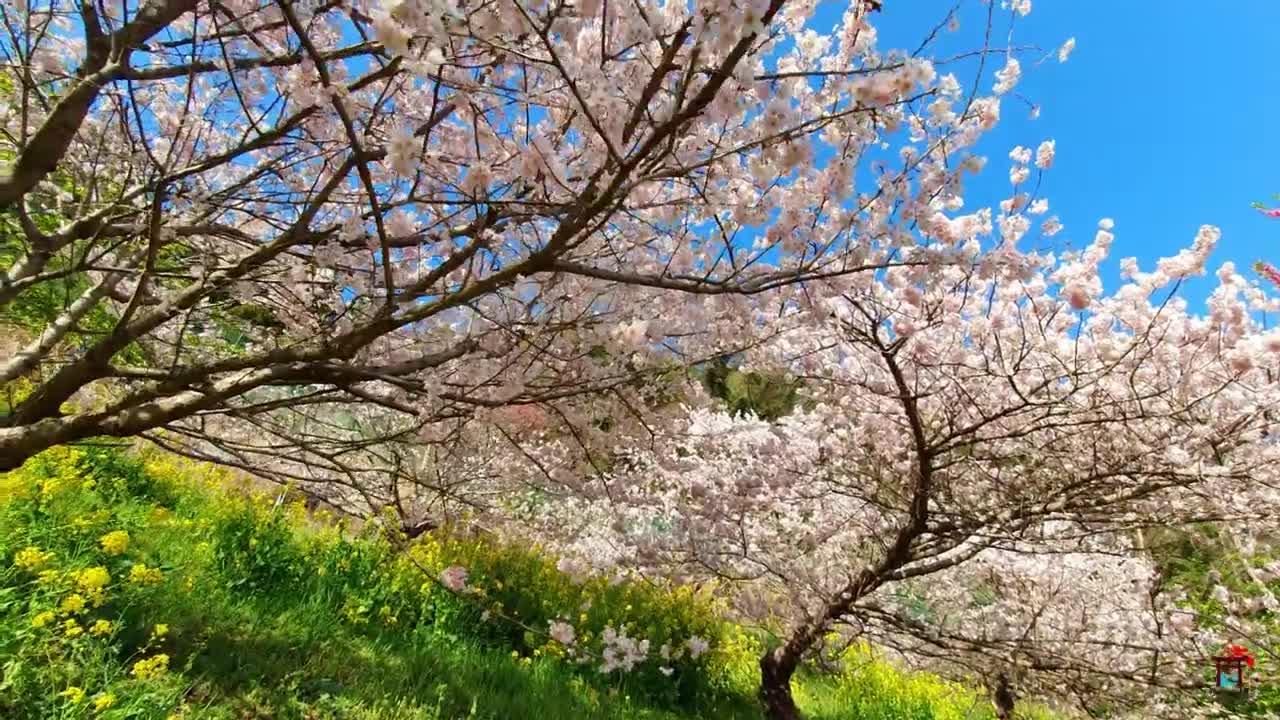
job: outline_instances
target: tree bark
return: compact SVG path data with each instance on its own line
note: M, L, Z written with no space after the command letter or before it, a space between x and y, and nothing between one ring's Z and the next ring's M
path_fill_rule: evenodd
M1014 716L1016 698L1007 674L1001 673L998 678L992 693L993 702L998 720L1012 720Z
M801 714L794 701L791 689L791 680L797 665L796 658L784 647L767 652L760 660L761 674L760 699L764 707L767 720L801 720Z

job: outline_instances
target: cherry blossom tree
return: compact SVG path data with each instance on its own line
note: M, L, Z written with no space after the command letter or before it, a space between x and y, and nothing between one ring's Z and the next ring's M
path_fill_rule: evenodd
M1204 226L1190 248L1144 272L1132 258L1121 262L1127 283L1105 295L1098 272L1114 236L1105 220L1091 246L1061 256L1018 250L1021 203L1013 202L994 221L988 211L953 219L927 206L917 209L929 238L912 257L929 262L789 289L778 310L788 327L749 354L748 367L800 376L814 405L774 422L697 409L648 448L637 447L609 481L629 491L611 505L588 501L571 512L611 519L616 560L652 570L740 585L742 612L784 629L778 644L762 660L763 698L773 718L799 717L788 687L793 671L833 633L874 638L917 659L937 656L935 667L1006 668L1019 685L1086 705L1146 701L1133 683L1178 690L1196 683L1206 658L1222 645L1222 634L1204 631L1163 587L1156 566L1138 542L1145 529L1229 521L1254 532L1275 533L1279 450L1272 441L1280 335L1255 323L1255 312L1275 305L1226 263L1203 318L1174 293L1182 279L1200 272L1219 232ZM1030 158L1015 150L1015 169Z
M0 301L8 331L26 330L0 366L8 410L0 420L0 468L11 468L45 447L97 436L210 439L231 427L281 456L303 443L301 458L343 467L374 443L368 427L325 421L350 403L400 417L379 429L392 440L484 410L608 392L647 371L595 362L601 346L660 346L677 362L690 363L746 348L769 333L770 293L785 285L864 273L912 261L900 251L916 218L904 213L980 167L970 148L999 119L999 100L985 93L990 31L977 27L972 57L928 59L950 16L922 25L915 51L881 51L869 4L854 3L833 23L810 29L813 2L634 3L412 0L342 2L133 0L104 4L52 0L4 7L0 205L4 214ZM233 438L216 457L253 467L255 460ZM997 91L1009 91L1021 70L1008 48Z

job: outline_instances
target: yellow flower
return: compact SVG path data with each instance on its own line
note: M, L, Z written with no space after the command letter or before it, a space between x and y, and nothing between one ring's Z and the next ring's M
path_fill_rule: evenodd
M152 635L152 638L163 638L169 631L169 625L161 623L155 625Z
M85 600L83 596L78 593L73 593L65 598L62 602L60 608L61 612L71 614L75 614L81 612L85 609Z
M105 553L111 555L118 555L122 554L127 550L130 538L127 532L122 530L115 530L104 535L99 539L99 543Z
M76 574L76 583L79 589L90 598L96 606L101 604L104 598L104 590L111 580L109 572L103 566L96 566L82 570Z
M103 637L108 635L114 630L114 624L110 621L99 619L90 627L90 633L97 637Z
M74 638L78 637L84 633L84 630L75 619L66 619L63 624L65 637Z
M51 478L41 482L41 494L46 500L56 494L62 487L62 482L56 478Z
M154 585L161 583L164 580L162 571L157 568L151 568L142 563L138 563L130 569L129 580L133 584L141 586Z
M96 480L90 479L83 482L81 486L84 491L89 491L93 490L96 486Z
M167 671L169 660L168 654L158 654L150 658L138 661L134 666L132 670L132 675L137 678L144 680L157 677L163 674Z
M75 686L69 686L63 691L59 693L59 696L67 698L72 705L76 705L82 702L85 697L85 692L82 688Z
M100 713L113 706L116 698L112 693L105 693L97 696L94 701L93 710Z
M32 618L32 627L39 628L46 626L56 618L55 613L51 611L43 611Z
M14 558L14 564L18 569L30 572L36 572L45 566L52 556L52 554L41 550L37 547L33 546L28 546L22 550L18 551Z

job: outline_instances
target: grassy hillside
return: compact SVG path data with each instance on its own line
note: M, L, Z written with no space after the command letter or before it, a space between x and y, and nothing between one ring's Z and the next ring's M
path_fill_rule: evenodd
M760 642L721 618L710 594L600 578L574 584L537 550L448 535L423 538L403 553L374 531L353 536L339 523L306 517L302 507L244 491L220 471L159 457L137 460L109 448L52 450L0 479L0 716L17 720L56 718L389 718L421 720L441 718L759 718L754 693ZM991 718L988 704L974 692L924 675L903 675L863 650L851 652L844 674L804 677L796 691L811 718L950 720ZM650 658L629 672L601 672L598 661L575 654L543 632L554 619L572 620L583 647L610 628L651 639ZM439 585L439 571L454 564L468 568L473 595L460 596ZM711 641L707 654L658 660L658 645L677 646L693 635Z

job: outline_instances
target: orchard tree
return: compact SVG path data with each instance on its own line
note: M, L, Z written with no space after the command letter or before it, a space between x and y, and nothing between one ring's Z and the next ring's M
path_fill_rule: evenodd
M669 357L691 364L740 350L771 332L771 293L780 287L913 263L915 211L982 166L970 148L999 119L999 99L986 95L992 17L1026 12L984 4L971 57L928 59L951 14L922 26L913 52L880 50L869 4L855 3L821 27L809 28L815 3L753 0L714 3L401 0L388 1L130 0L104 4L50 0L5 5L0 115L1 312L20 344L0 364L6 412L0 419L0 469L13 468L44 448L97 436L179 438L190 446L235 431L281 456L304 444L301 456L345 474L370 446L489 409L605 393L645 372L596 362L601 346L662 346ZM1012 89L1021 71L1012 49L1002 48L997 92ZM360 425L345 405L379 408L400 420ZM248 450L203 451L253 468Z
M609 505L589 501L564 511L613 519L611 543L619 563L739 585L741 610L784 631L761 661L764 701L772 718L799 717L788 686L793 673L831 634L874 638L945 668L1006 668L1009 676L995 682L1063 696L1088 708L1149 700L1133 683L1176 690L1192 686L1222 637L1204 633L1163 589L1154 565L1137 540L1147 528L1230 521L1237 530L1274 534L1279 499L1272 409L1277 402L1280 332L1262 330L1252 318L1275 305L1226 263L1204 317L1192 314L1174 292L1182 279L1201 272L1219 231L1204 226L1190 248L1144 272L1132 258L1122 261L1126 284L1105 295L1098 272L1113 238L1106 220L1087 249L1056 256L1017 249L1028 222L1016 192L995 219L988 209L953 218L928 205L915 208L927 240L913 257L932 262L790 288L778 311L791 325L749 354L745 368L799 376L814 405L774 422L698 409L647 448L640 447L609 481L629 491ZM1014 150L1014 178L1018 179L1030 153Z

